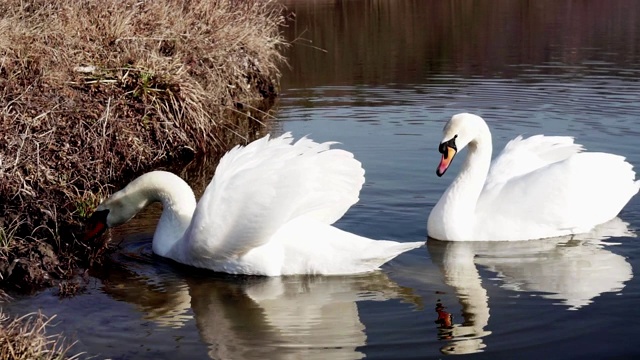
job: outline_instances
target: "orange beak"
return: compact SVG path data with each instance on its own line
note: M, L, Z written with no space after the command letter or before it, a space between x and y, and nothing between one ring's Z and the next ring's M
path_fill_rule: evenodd
M453 147L446 145L446 149L442 154L441 160L436 172L436 173L439 177L443 175L446 171L450 165L453 159L457 152L457 150Z
M95 211L87 221L85 228L86 229L83 238L83 243L94 239L100 236L107 228L107 224L106 222L109 210Z

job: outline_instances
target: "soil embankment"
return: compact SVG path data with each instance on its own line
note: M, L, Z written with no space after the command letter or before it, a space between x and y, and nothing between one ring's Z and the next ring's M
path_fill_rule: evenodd
M70 0L8 0L0 3L0 289L28 290L65 282L97 260L105 244L83 244L81 236L83 221L105 196L137 175L152 169L181 163L199 154L226 151L230 146L248 141L263 128L260 120L272 104L277 92L283 42L279 29L284 20L282 8L272 1L196 0L188 1ZM74 290L68 284L60 287L62 292Z

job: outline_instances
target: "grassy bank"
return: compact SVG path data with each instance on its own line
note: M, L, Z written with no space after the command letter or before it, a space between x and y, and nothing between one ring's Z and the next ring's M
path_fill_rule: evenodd
M180 162L197 154L225 150L235 144L245 142L260 129L263 112L270 107L276 94L282 58L279 51L283 41L278 28L284 20L280 6L270 1L248 0L160 0L156 1L98 0L6 0L0 4L0 288L32 289L71 277L77 269L88 266L104 244L83 244L80 235L82 222L105 195L114 190L104 184L120 186L136 175L154 168Z
M48 318L40 313L29 314L18 318L11 318L0 311L0 359L29 360L37 359L44 360L69 360L76 359L80 356L66 356L72 345L66 341L61 335L47 335L47 327L49 327L54 317Z

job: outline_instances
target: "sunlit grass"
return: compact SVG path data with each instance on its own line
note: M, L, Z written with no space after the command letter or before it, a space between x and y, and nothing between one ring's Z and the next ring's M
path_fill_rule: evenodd
M77 194L74 198L74 202L75 208L74 215L82 219L87 219L93 212L96 208L107 196L107 192L106 187L102 187L96 192L88 190L83 190L81 191L76 189Z
M0 257L6 257L8 253L11 249L14 244L17 240L16 235L20 225L24 222L13 219L14 220L5 226L0 226Z
M169 0L146 1L130 0L7 0L0 3L0 204L0 270L10 269L9 263L20 259L20 265L37 258L30 249L46 242L60 259L58 269L87 261L85 254L94 244L77 244L82 237L82 223L107 194L104 184L121 185L143 172L162 167L175 166L197 154L222 152L237 144L250 141L263 127L256 114L264 114L262 105L271 104L278 88L281 65L285 62L280 50L285 44L279 28L285 22L283 6L276 0L195 0L191 1ZM0 274L0 285L13 285L21 280L8 271ZM13 243L17 237L29 240L16 247Z
M28 360L68 360L79 359L81 353L73 356L66 356L73 344L69 344L61 335L47 335L47 328L51 327L51 323L55 316L48 318L40 312L28 314L17 318L11 318L0 310L0 359Z

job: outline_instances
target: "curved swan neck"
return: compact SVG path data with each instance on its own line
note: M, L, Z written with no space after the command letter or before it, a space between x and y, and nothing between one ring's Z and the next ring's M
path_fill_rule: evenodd
M468 144L468 153L463 164L460 172L453 182L451 186L458 185L464 185L469 200L472 200L474 207L481 192L487 177L490 166L492 151L492 143L491 134L488 132L481 132L478 137Z
M480 141L476 140L472 141L468 147L468 153L460 172L445 193L450 197L449 201L460 205L461 211L473 213L475 209L477 201L484 185L489 170L492 151L491 136L484 136Z
M434 209L441 215L439 220L433 219L433 223L447 224L445 232L456 231L456 234L446 234L448 238L466 239L470 240L474 226L476 206L488 174L492 153L492 138L486 123L480 130L477 135L468 145L468 153L459 173L444 193Z
M138 177L123 190L124 196L130 200L137 212L148 205L154 202L162 203L163 210L153 237L153 252L164 257L182 237L190 223L196 207L196 200L192 190L186 182L173 173L161 171L154 171Z

